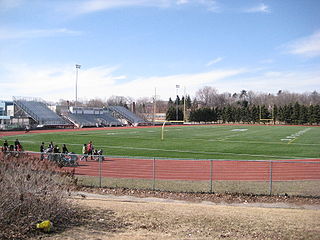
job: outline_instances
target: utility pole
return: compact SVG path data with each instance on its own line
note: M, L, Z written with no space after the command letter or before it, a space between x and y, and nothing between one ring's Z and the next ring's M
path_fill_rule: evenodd
M76 78L75 93L75 107L76 107L78 99L77 93L78 91L77 92L78 84L78 70L80 69L81 65L77 64L75 65L76 69Z
M155 89L155 93L153 103L153 125L155 125L155 124L156 116L155 118L156 112L156 95L157 97L156 92L156 87Z

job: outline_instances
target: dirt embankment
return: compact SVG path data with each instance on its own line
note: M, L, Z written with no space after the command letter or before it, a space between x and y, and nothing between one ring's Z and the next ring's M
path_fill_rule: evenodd
M152 197L142 198L133 195L135 190L127 190L132 191L131 196L118 193L101 195L96 193L78 192L74 194L73 198L76 203L88 216L80 224L68 228L62 232L48 235L40 238L45 240L76 239L103 240L108 239L114 240L145 239L188 239L192 240L227 239L319 239L320 231L320 206L318 199L293 201L292 197L284 206L280 205L286 203L282 201L274 202L263 202L271 204L278 203L272 208L267 206L261 207L246 207L248 205L260 202L244 200L240 205L234 206L230 204L239 204L239 201L229 201L228 205L222 205L209 201L188 200L180 195L183 200L173 200L173 198L158 198ZM315 208L305 209L305 206L315 206ZM147 194L139 192L140 196ZM157 193L160 195L165 193Z

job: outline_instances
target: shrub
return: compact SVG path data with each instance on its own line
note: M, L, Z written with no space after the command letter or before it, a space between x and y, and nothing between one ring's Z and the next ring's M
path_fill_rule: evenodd
M0 239L23 239L35 233L35 226L37 222L49 219L55 225L68 220L73 214L72 204L67 197L71 184L70 178L65 174L61 173L54 164L47 161L42 161L31 156L23 155L18 157L12 156L5 156L0 152Z

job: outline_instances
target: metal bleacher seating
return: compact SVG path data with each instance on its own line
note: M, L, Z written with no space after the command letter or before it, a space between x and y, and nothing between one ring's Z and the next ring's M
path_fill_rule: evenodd
M79 126L85 127L98 126L122 126L122 123L117 120L110 115L106 113L102 114L79 114L69 113L68 115L68 119L75 124Z
M109 105L108 110L125 119L130 123L134 125L146 125L147 123L146 121L132 112L127 109L127 108L120 106L110 106Z
M40 125L48 126L57 125L70 125L70 123L69 123L63 119L53 111L50 109L48 107L44 102L37 101L35 100L30 100L16 99L15 98L14 103L28 115L32 118Z

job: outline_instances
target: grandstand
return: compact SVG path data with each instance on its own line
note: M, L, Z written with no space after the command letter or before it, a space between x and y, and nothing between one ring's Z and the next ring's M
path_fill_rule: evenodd
M100 108L87 108L73 107L69 110L71 111L65 117L76 126L79 127L91 127L110 126L122 126L123 124L111 115L106 111Z
M64 106L49 106L44 100L35 98L13 97L12 115L7 122L3 129L9 129L9 127L18 129L30 127L32 128L39 127L48 127L53 128L58 127L105 127L129 125L138 126L149 125L149 123L124 107L120 106L111 106L107 108L82 107Z
M13 97L13 102L16 108L15 113L15 115L18 115L27 117L32 119L32 124L30 125L35 125L47 127L52 127L56 126L65 127L72 125L66 121L54 112L55 111L50 110L46 103L42 100L36 99L29 99L23 98Z
M122 120L124 123L133 125L134 126L149 125L149 123L126 108L121 106L110 106L106 109L109 111L110 111L113 116L117 118Z

